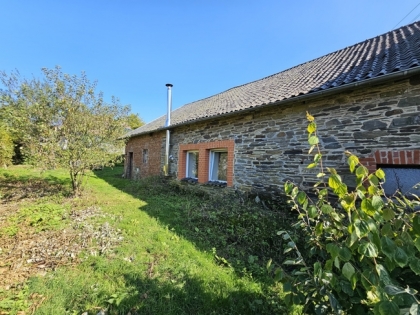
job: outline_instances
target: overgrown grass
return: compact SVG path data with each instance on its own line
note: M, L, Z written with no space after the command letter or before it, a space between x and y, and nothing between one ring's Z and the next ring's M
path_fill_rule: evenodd
M107 310L109 314L283 314L292 312L284 308L281 298L280 286L273 281L265 266L269 259L279 260L282 246L276 232L289 223L282 211L268 211L260 208L237 195L223 191L206 191L198 187L184 186L178 183L155 178L136 182L121 179L122 167L95 172L90 177L83 197L62 200L60 204L69 204L72 212L94 205L107 215L94 218L101 222L107 221L116 229L120 229L125 239L108 254L96 256L85 254L82 263L75 268L60 268L42 277L31 278L24 286L20 286L20 296L12 295L10 290L0 292L0 299L11 301L5 311L15 314L26 305L36 314L96 314L101 310ZM60 183L64 190L69 189L69 182L63 182L62 174L52 172L43 174L44 178L56 178L55 184ZM15 174L15 180L24 175L17 175L13 168L0 178L0 187L6 181L6 177ZM61 193L57 192L43 201L34 208L44 207Z

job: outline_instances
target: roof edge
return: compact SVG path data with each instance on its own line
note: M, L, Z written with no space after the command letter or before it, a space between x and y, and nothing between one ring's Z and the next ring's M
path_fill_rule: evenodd
M316 98L323 96L327 96L339 93L355 87L360 88L393 80L415 75L420 73L420 66L417 66L410 69L368 79L331 88L327 90L322 90L315 92L289 98L278 101L272 103L257 105L253 107L217 115L209 116L183 122L178 124L174 124L168 127L163 126L163 127L132 135L122 138L131 138L159 131L169 130L173 128L196 123L212 119L232 116L241 113L245 113L273 106L284 105L293 102Z

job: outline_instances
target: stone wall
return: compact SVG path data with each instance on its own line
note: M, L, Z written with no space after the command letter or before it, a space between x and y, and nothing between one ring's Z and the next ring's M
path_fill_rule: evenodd
M313 158L308 155L306 110L316 118L325 166L336 168L344 177L345 181L351 185L352 180L348 173L344 151L348 150L362 158L374 155L377 150L387 151L411 150L418 151L420 147L420 91L419 78L412 78L389 84L384 84L361 89L357 88L350 91L325 98L308 101L298 101L281 106L267 108L255 111L174 128L171 140L171 153L174 159L170 165L170 171L175 178L179 177L178 162L181 144L209 143L215 141L234 140L234 157L233 186L241 190L258 192L262 194L281 191L284 181L291 180L306 189L316 181L317 170L310 170L306 168Z

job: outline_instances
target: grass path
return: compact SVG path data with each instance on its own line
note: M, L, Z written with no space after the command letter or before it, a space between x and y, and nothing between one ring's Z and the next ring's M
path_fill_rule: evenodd
M254 279L252 275L240 275L232 268L215 263L215 255L211 249L198 248L193 240L184 238L179 232L185 219L179 216L177 209L189 206L190 200L186 197L172 195L164 196L151 193L148 197L140 199L131 186L131 182L120 178L121 168L101 171L89 178L85 195L72 201L75 208L91 206L99 207L106 216L97 218L102 223L107 222L116 229L121 230L124 240L107 255L88 256L79 266L71 268L61 268L43 277L32 278L27 284L27 296L43 296L36 308L35 314L96 314L104 309L109 314L262 314L285 313L279 302L278 287L269 282Z

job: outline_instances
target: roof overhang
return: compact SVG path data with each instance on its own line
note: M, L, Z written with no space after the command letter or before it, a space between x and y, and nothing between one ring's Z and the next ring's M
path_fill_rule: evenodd
M284 106L291 103L302 102L345 92L357 88L363 88L383 84L392 81L404 79L416 75L420 74L420 66L417 66L410 69L380 76L372 78L327 89L292 97L274 102L255 106L244 109L211 116L208 116L192 120L185 121L177 124L174 124L168 127L163 126L154 130L150 130L136 134L132 134L122 138L130 138L161 131L170 130L182 126L189 125L213 119L229 117L234 115L251 112L253 111L275 106Z

